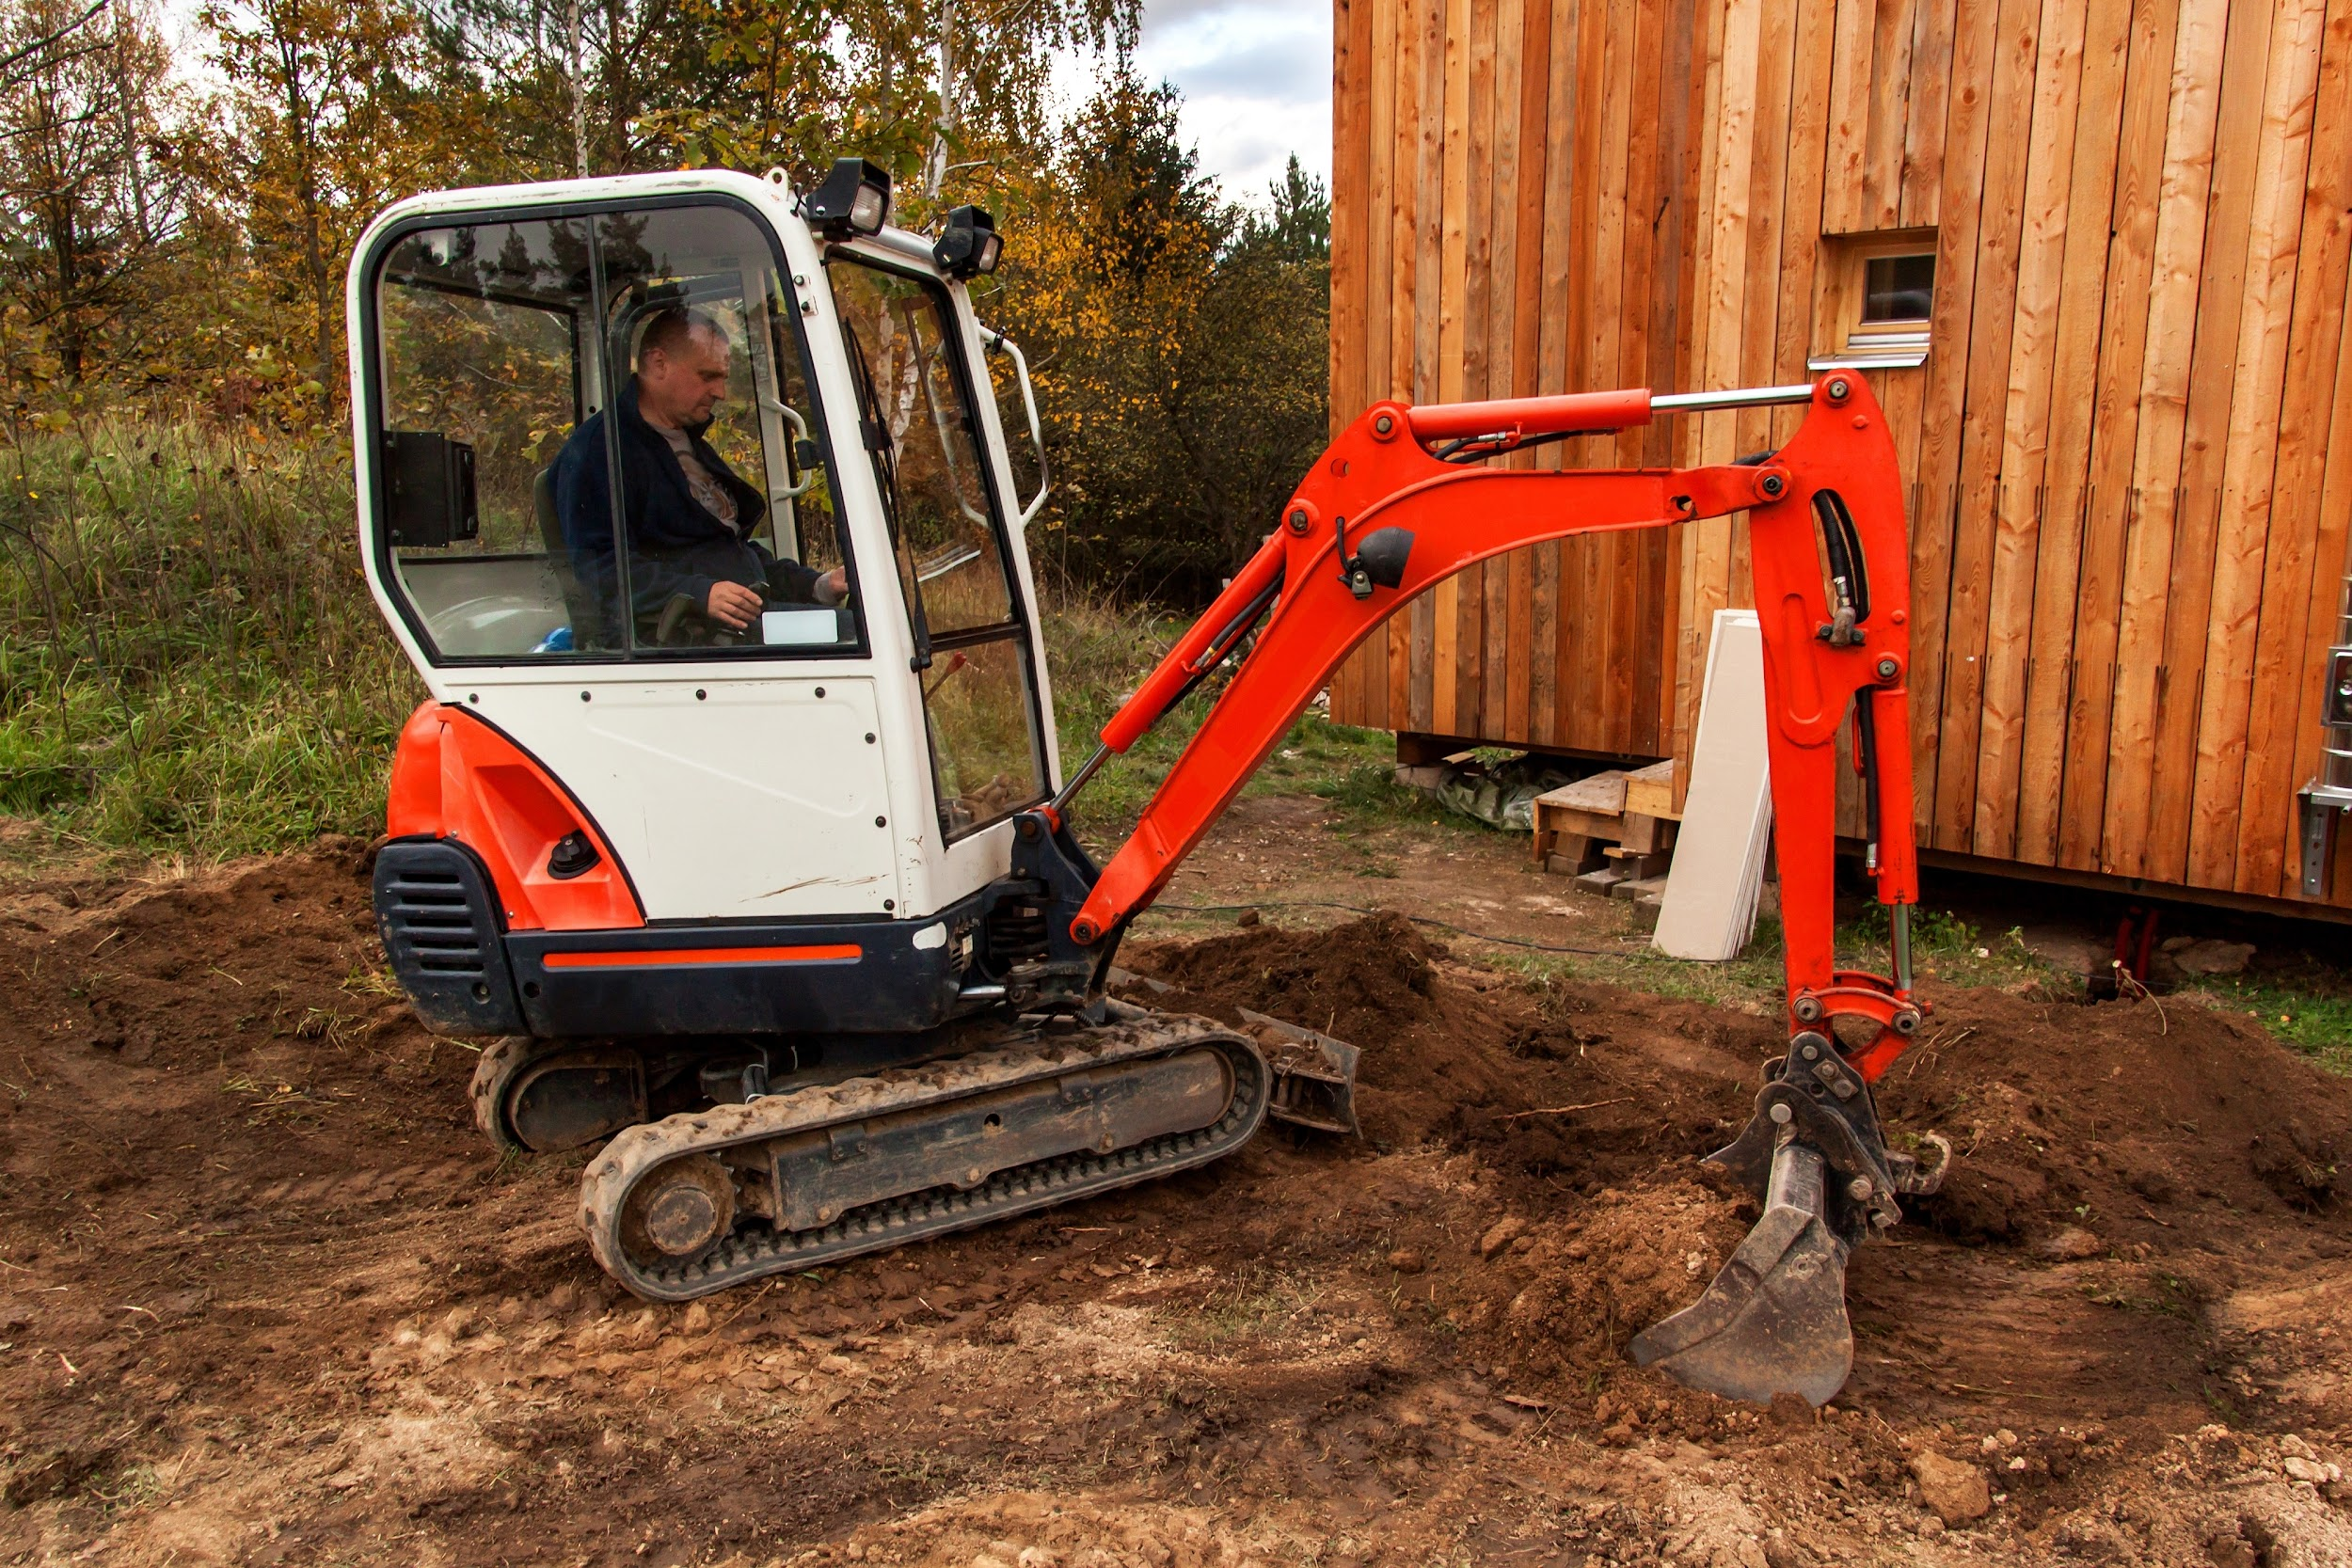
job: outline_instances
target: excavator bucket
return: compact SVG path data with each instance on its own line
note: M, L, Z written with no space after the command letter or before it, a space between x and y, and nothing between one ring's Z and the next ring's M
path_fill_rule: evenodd
M1801 1143L1788 1142L1774 1152L1763 1214L1697 1302L1635 1336L1629 1349L1637 1364L1658 1366L1686 1386L1735 1399L1768 1404L1778 1394L1796 1393L1817 1407L1836 1394L1851 1370L1852 1339L1844 1299L1847 1243L1832 1228L1826 1211L1826 1165L1820 1154Z

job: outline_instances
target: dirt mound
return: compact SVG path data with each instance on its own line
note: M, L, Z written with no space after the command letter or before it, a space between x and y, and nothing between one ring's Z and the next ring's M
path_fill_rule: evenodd
M1987 990L1942 997L1926 1039L1897 1064L1880 1086L1881 1105L1895 1127L1942 1130L1959 1154L1943 1193L1915 1206L1926 1222L1959 1237L2049 1243L2070 1227L2106 1243L2238 1227L2249 1214L2290 1219L2340 1208L2352 1185L2352 1085L2325 1074L2280 1044L2254 1022L2188 1005L2043 1003ZM2092 1243L2073 1236L2058 1245L2089 1252Z
M1129 961L1179 990L1145 1000L1235 1022L1241 1006L1330 1033L1359 1047L1359 1102L1366 1135L1381 1146L1441 1145L1471 1149L1524 1180L1589 1191L1653 1170L1663 1161L1712 1151L1743 1121L1768 1032L1756 1021L1595 987L1560 984L1542 994L1503 976L1460 964L1402 916L1385 912L1317 932L1259 927L1201 942L1140 946Z
M1436 1021L1445 1009L1437 997L1437 963L1445 954L1400 913L1385 911L1322 931L1290 931L1259 926L1232 935L1152 948L1155 974L1195 994L1249 1007L1351 1039L1357 1034L1383 1035Z
M1667 1173L1626 1190L1604 1189L1565 1221L1532 1227L1502 1248L1473 1320L1519 1368L1537 1375L1556 1377L1617 1363L1634 1333L1694 1301L1745 1234L1754 1215L1753 1204L1693 1175Z

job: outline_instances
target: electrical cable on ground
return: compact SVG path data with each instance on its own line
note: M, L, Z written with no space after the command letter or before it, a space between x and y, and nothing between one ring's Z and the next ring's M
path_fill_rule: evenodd
M1368 917L1384 912L1397 913L1409 922L1480 942L1552 953L1605 957L1624 957L1623 950L1586 946L1555 944L1483 933L1429 917L1410 914L1401 911L1384 911L1333 902L1310 900L1201 906L1157 902L1151 907L1152 911L1201 914L1291 909L1331 909Z

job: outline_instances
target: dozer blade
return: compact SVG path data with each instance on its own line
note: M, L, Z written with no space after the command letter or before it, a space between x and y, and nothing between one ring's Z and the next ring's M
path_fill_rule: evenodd
M1359 1132L1353 1098L1359 1048L1324 1034L1239 1006L1235 1010L1259 1040L1275 1080L1268 1115L1275 1119L1325 1132L1352 1135Z
M1698 1301L1635 1336L1629 1348L1637 1364L1657 1366L1688 1386L1735 1399L1768 1404L1777 1394L1794 1392L1817 1407L1836 1394L1851 1370L1852 1338L1844 1298L1847 1243L1831 1229L1826 1213L1826 1165L1820 1152L1791 1141L1774 1152L1764 1213Z
M1337 1134L1357 1135L1359 1128L1353 1098L1360 1048L1317 1031L1237 1006L1245 1028L1256 1040L1274 1078L1267 1116L1273 1119ZM1177 989L1164 981L1114 966L1105 976L1112 986L1159 996L1173 994Z

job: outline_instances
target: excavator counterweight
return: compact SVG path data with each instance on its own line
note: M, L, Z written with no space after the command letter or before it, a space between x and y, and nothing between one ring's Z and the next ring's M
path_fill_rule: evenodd
M1497 553L1570 535L1746 516L1766 657L1767 724L1788 956L1788 1054L1772 1066L1748 1129L1719 1155L1763 1206L1757 1228L1697 1305L1636 1338L1635 1356L1733 1397L1827 1399L1849 1368L1844 1257L1940 1176L1886 1148L1869 1086L1920 1026L1902 935L1916 884L1911 836L1907 546L1894 451L1867 386L1848 371L1802 386L1655 397L1640 389L1433 406L1380 402L1353 420L1302 480L1262 546L1104 728L1094 758L1063 776L1024 529L1045 500L1042 444L1025 486L1005 427L1041 428L1020 350L976 320L965 284L1001 253L987 214L960 209L936 240L891 225L887 176L848 159L814 192L714 170L439 194L396 205L357 246L350 279L355 444L363 554L373 593L432 693L401 736L376 880L377 919L396 974L430 1026L489 1037L473 1090L484 1131L510 1151L591 1148L578 1215L596 1261L640 1296L676 1301L1213 1162L1273 1119L1350 1131L1355 1048L1270 1018L1239 1028L1107 999L1119 942L1350 651L1422 591ZM1758 404L1804 407L1793 437L1755 459L1668 470L1527 467L1508 454L1673 415ZM1850 728L1868 823L1866 862L1898 932L1893 976L1837 968L1831 918L1836 739ZM1084 783L1214 676L1215 701L1130 835L1099 868L1072 828Z

